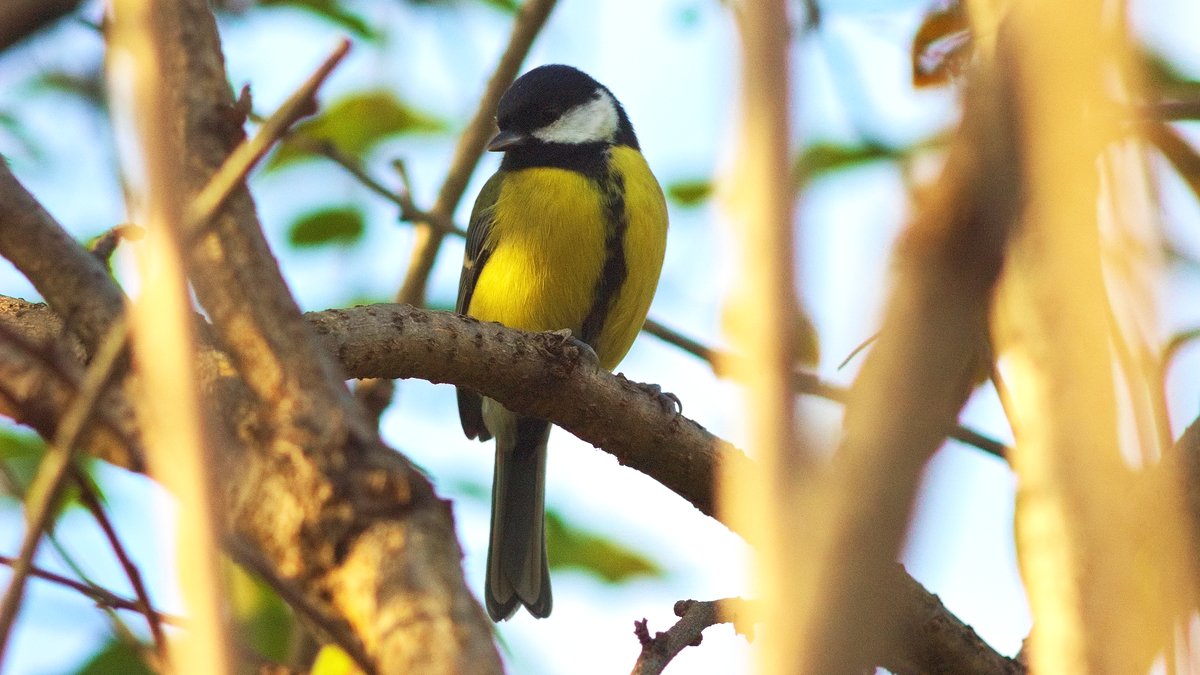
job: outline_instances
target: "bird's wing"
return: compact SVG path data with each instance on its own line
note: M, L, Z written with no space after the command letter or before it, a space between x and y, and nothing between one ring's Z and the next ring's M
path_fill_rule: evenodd
M498 171L486 182L474 204L468 227L465 252L456 305L456 313L467 314L478 278L491 253L488 240L492 224L492 213L502 185L502 174ZM483 442L493 437L484 422L482 412L482 398L477 392L459 387L457 391L458 405L462 427L468 438L477 438Z
M459 291L455 311L463 315L467 313L477 280L492 250L488 247L488 238L492 225L493 208L498 197L502 182L502 174L498 171L485 184L475 202L468 226L464 261L460 277Z

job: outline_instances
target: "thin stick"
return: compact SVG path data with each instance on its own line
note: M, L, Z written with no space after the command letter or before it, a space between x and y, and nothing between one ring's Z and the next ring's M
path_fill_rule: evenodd
M427 281L447 228L444 222L439 226L430 223L450 220L463 194L494 127L495 108L501 96L513 81L534 39L540 31L555 4L555 0L528 0L523 5L517 18L507 47L490 80L473 117L459 140L450 169L430 212L430 221L417 225L417 238L404 281L397 295L397 302L419 306L424 303Z
M244 180L247 175L277 141L300 119L313 113L316 108L315 93L350 49L350 41L343 39L305 82L264 122L255 136L243 142L228 156L219 169L189 204L185 213L182 230L190 243L198 231L217 211L228 197Z
M27 525L18 557L12 566L13 574L8 590L0 607L0 671L2 667L9 636L23 597L25 585L43 532L48 524L71 464L74 448L112 374L125 346L128 335L128 323L123 319L118 319L101 342L95 358L85 373L77 396L62 418L56 437L49 447L32 484L26 510Z
M93 516L107 538L135 593L139 609L147 620L160 662L167 663L167 644L158 613L153 608L139 570L130 558L113 525L94 490L83 474L76 469L72 472L79 488L81 501Z
M726 364L737 362L738 358L729 353L709 347L696 340L652 319L648 319L643 327L644 331L707 362L718 377L725 377L727 368ZM793 372L793 387L796 392L817 396L844 404L848 396L848 389L829 382L810 372L797 369ZM949 437L1004 460L1009 448L1003 443L963 425L957 425L947 433Z
M709 627L722 623L734 623L736 627L741 614L746 613L744 600L736 597L722 600L705 601L683 600L674 605L674 613L681 619L665 632L659 632L652 638L645 620L635 622L635 633L642 645L642 649L631 675L657 675L662 672L675 656L688 646L699 646L703 631Z
M81 582L32 565L29 571L29 575L76 591L90 599L100 606L106 608L144 613L140 600L127 599L97 585ZM174 626L181 627L186 626L186 619L178 616L157 611L153 611L157 621ZM18 562L18 558L0 555L0 564L14 567Z

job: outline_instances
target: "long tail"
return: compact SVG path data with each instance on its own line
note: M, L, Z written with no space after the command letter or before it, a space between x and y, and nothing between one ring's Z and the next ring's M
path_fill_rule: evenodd
M489 425L496 437L496 455L492 499L491 534L485 585L486 607L494 622L511 618L520 602L536 618L549 616L552 602L545 541L544 510L546 457L550 423L544 420L516 416L498 406L488 411Z

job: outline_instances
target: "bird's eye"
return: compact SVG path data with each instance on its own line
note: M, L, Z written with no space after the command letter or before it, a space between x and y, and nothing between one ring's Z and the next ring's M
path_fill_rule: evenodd
M554 121L557 117L557 112L552 108L541 108L535 112L534 118L538 126L547 125Z

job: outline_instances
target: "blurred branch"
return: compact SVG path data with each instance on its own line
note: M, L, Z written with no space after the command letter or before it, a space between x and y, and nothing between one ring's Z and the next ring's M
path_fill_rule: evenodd
M498 672L501 668L490 625L466 586L449 510L424 477L404 457L382 444L373 426L350 395L334 357L320 349L303 319L264 237L248 189L238 183L189 252L185 260L191 283L235 369L252 395L232 419L222 420L243 453L225 457L237 462L225 491L231 530L256 547L270 566L305 592L309 604L329 622L341 622L360 638L374 668L384 672ZM244 111L230 91L215 23L207 0L179 0L161 17L176 38L162 45L160 52L172 109L182 115L179 126L189 163L182 182L187 193L197 194L243 136Z
M1121 250L1109 250L1112 211L1097 209L1107 190L1132 190L1122 179L1106 185L1098 165L1128 133L1129 110L1121 102L1141 99L1129 36L1102 0L1076 3L1071 12L1056 12L1042 2L1015 2L1006 20L1013 49L1007 58L1016 75L1013 97L1023 121L1024 191L1022 226L1011 244L994 327L996 347L1004 353L1014 432L1019 441L1011 458L1019 486L1015 519L1020 566L1034 620L1029 642L1030 669L1048 673L1143 672L1189 648L1187 636L1180 644L1180 621L1196 608L1197 587L1184 511L1183 482L1169 463L1157 463L1158 442L1153 419L1138 419L1136 397L1156 374L1140 363L1128 373L1114 368L1113 301L1143 307L1156 305L1156 291L1122 274L1138 252L1125 241ZM1159 323L1144 310L1150 324L1145 331L1153 335Z
M669 344L676 346L708 363L716 376L728 377L729 364L739 362L739 358L730 353L712 348L653 319L647 319L643 328L644 332L654 336ZM792 388L799 393L812 395L845 404L850 394L847 388L829 382L812 373L796 368L793 372ZM948 432L949 437L976 448L1004 460L1009 449L1002 443L963 425L957 424Z
M84 370L82 350L71 350L60 344L63 332L61 319L45 305L0 296L0 412L36 430L44 439L52 439L57 435L60 423L76 396ZM144 457L140 442L140 436L129 401L111 388L104 396L93 415L94 422L82 432L79 442L89 454L132 471L144 471ZM58 354L50 348L58 346Z
M125 297L109 275L105 265L79 245L18 182L0 156L0 244L0 253L17 267L63 320L67 328L77 335L88 351L94 351L101 339L124 310Z
M805 672L853 672L903 648L895 639L898 627L912 624L903 603L895 602L892 570L903 542L919 480L929 457L943 442L971 391L973 377L985 353L988 313L1020 195L1019 164L1010 83L998 69L982 67L974 73L966 95L961 129L949 152L939 183L921 204L897 251L896 276L879 337L850 392L841 444L827 470L814 476L805 500L807 525L802 536L805 593L794 609L804 615L799 652L806 659Z
M743 614L752 614L744 607L745 601L737 597L720 600L708 601L683 600L676 603L672 611L681 619L665 632L658 632L651 638L646 620L635 621L635 634L639 639L642 649L631 675L657 675L663 671L673 658L688 646L700 646L703 630L719 623L733 623L736 627Z
M446 178L443 183L426 222L418 224L415 243L404 281L397 295L397 302L419 306L424 304L428 276L431 271L445 233L452 227L451 220L471 176L494 129L495 110L500 98L515 79L521 64L555 4L555 0L528 0L522 4L507 46L481 98L475 113L459 140Z
M31 565L29 575L76 591L90 599L100 606L106 608L144 613L144 609L140 600L127 599L96 585L84 583ZM185 627L187 622L184 618L154 610L154 614L158 622L178 627ZM18 559L0 554L0 564L12 567L17 564Z
M754 551L751 575L758 593L757 617L769 627L757 646L757 666L763 675L799 675L806 672L802 615L794 610L797 603L805 601L802 557L809 555L799 534L807 526L797 500L813 457L805 436L796 432L801 423L792 390L792 374L798 361L800 305L797 290L794 230L798 228L790 175L790 106L791 80L789 3L785 0L761 0L737 4L733 11L739 41L740 82L734 165L727 183L726 209L737 251L735 285L723 302L728 318L726 332L744 359L733 368L743 389L742 413L754 462L719 467L720 510L743 530Z
M120 242L124 240L136 241L142 239L145 233L141 227L131 224L122 224L111 228L95 239L89 247L89 252L107 266L109 266L111 258Z
M27 579L43 532L49 523L60 491L69 472L76 444L112 374L113 370L124 350L128 333L125 321L118 321L103 340L96 356L85 373L79 391L64 414L55 437L41 463L30 489L26 507L26 528L17 559L12 566L13 574L0 608L0 665L2 665L10 633L21 604Z
M159 661L164 664L168 663L167 642L162 627L161 617L153 607L139 570L129 556L91 483L77 467L71 471L79 490L81 502L92 515L101 528L128 579L136 597L136 609L144 615L149 627Z
M82 4L82 0L5 0L0 6L0 51L8 48L76 10Z
M253 137L241 143L222 162L220 166L190 203L186 215L186 222L181 226L188 239L199 235L204 226L216 213L232 193L244 183L246 177L262 158L288 131L297 121L314 113L317 108L315 93L350 50L350 42L344 38L314 71L261 126Z

